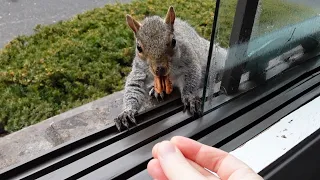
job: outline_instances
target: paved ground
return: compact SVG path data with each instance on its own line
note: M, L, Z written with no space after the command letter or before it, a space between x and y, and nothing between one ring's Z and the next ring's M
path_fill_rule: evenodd
M64 113L32 126L27 127L22 130L0 138L0 169L25 160L29 159L47 151L56 146L70 140L89 133L97 131L103 128L108 124L113 123L113 118L120 113L122 104L122 91L121 91L87 104ZM58 21L67 19L77 14L97 7L101 7L108 3L114 3L117 1L123 3L129 2L132 0L1 0L0 7L0 49L16 36L22 34L32 34L34 27L38 24L50 24Z
M319 0L285 0L287 1L296 3L301 4L302 4L316 8L320 8L320 5Z
M23 34L29 34L33 33L33 28L38 24L49 24L57 22L57 21L67 19L77 14L93 8L99 7L103 6L108 3L113 3L117 1L124 3L132 1L130 0L1 0L0 7L0 48L4 46L8 42L18 35Z
M58 22L56 21L67 19L77 14L82 12L96 7L100 7L108 3L113 3L117 1L123 3L129 2L132 0L1 0L0 9L0 48L4 46L5 44L16 36L22 34L30 34L33 32L33 28L38 24L48 24ZM313 7L320 8L319 0L286 0L286 1L298 3L302 3Z

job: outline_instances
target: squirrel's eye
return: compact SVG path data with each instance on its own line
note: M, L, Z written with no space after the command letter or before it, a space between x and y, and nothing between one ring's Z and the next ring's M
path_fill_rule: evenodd
M172 47L175 47L176 43L176 41L173 37L172 42Z
M137 45L137 48L140 53L142 53L142 49L140 45Z

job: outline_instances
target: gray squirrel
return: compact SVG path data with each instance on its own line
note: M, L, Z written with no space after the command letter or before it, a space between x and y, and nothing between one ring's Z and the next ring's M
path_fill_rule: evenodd
M186 22L176 17L174 7L170 6L164 19L158 16L153 16L147 17L140 23L129 15L125 15L127 24L134 33L136 48L131 71L127 77L124 90L123 111L114 120L119 131L124 126L129 129L129 121L136 124L135 116L140 108L147 94L148 95L157 98L163 98L164 94L156 92L153 84L154 76L170 76L173 86L179 89L181 96L181 100L184 106L184 113L188 106L188 112L193 115L201 113L200 100L198 93L203 84L206 69L209 46L209 41L203 38ZM218 48L215 55L214 59L220 61L226 57L227 51L220 47L216 46L213 48ZM215 77L220 69L214 64L213 67L217 69L211 69Z

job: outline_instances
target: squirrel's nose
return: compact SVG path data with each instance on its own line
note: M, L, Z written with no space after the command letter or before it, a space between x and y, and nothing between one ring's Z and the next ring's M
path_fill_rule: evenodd
M156 72L157 75L160 76L164 76L166 73L166 69L163 67L157 67Z

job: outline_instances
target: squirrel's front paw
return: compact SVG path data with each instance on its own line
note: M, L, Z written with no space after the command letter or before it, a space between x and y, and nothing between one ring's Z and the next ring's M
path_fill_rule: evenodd
M129 120L135 124L137 124L135 118L136 111L130 110L126 110L121 113L120 113L118 117L114 119L115 124L118 130L121 131L122 126L125 126L128 130L129 128Z
M156 92L154 86L150 89L149 94L149 96L154 97L155 97L158 101L160 96L162 100L164 97L164 93L163 92L159 93Z
M201 103L200 98L199 96L195 96L190 94L191 95L183 95L182 98L182 102L184 106L183 112L185 112L187 108L188 106L189 108L189 112L191 115L195 115L196 114L200 115L201 111Z

